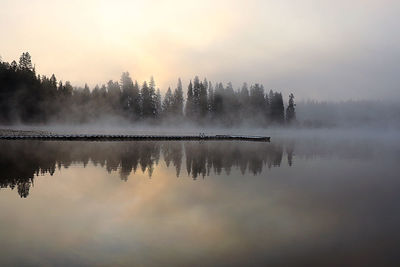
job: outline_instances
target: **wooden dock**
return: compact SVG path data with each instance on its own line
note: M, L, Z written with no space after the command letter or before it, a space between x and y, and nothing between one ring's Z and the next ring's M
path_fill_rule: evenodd
M52 134L48 135L6 135L0 136L0 140L43 140L76 141L195 141L216 140L221 141L226 140L247 141L251 141L270 142L270 137L260 136L227 135L206 135L202 134L198 135L111 135L107 134L99 135L91 134L77 135L73 134L71 135Z

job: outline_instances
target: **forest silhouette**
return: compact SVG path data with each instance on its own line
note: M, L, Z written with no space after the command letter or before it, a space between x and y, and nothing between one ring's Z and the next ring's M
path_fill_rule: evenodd
M89 163L106 169L109 173L118 171L121 179L126 181L131 173L135 174L139 170L151 177L155 167L163 160L168 168L174 168L177 177L188 175L194 179L203 178L212 174L219 175L224 172L230 174L232 168L237 168L244 176L247 172L256 175L260 174L264 167L280 167L284 153L283 145L266 143L210 142L149 142L145 141L131 142L89 142L25 141L2 141L0 153L0 188L17 188L18 194L22 197L27 197L35 176L47 174L53 175L57 169L67 168L74 164L81 164L86 167ZM293 148L287 149L288 164L292 165ZM186 174L181 172L186 166Z
M282 93L272 91L266 92L263 85L257 83L249 86L245 82L240 89L234 89L232 83L212 83L205 79L201 81L197 76L190 81L185 93L180 78L175 89L168 88L163 98L153 78L141 85L132 79L127 71L122 73L120 81L110 80L107 84L97 85L91 90L87 84L82 88L73 86L70 82L58 81L54 74L50 77L38 75L32 62L30 54L26 52L21 55L19 62L13 61L9 63L0 61L0 124L27 123L38 123L42 124L52 122L85 123L108 117L121 117L133 123L144 121L155 124L163 122L178 124L184 122L189 122L203 125L220 124L228 126L246 123L261 126L276 124L292 123L296 121L294 96L290 93L286 111L286 116Z

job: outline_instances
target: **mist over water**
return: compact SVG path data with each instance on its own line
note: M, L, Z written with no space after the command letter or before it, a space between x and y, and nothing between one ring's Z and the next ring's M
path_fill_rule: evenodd
M322 265L327 266L371 264L375 265L396 266L400 259L395 247L400 240L397 230L400 220L397 210L400 186L398 178L400 149L396 133L345 131L314 130L293 132L271 129L269 133L273 138L271 143L247 142L99 142L2 141L0 155L1 176L0 203L1 263L5 265L12 263L42 265L145 265L149 266L170 265L192 265L200 262L205 265Z

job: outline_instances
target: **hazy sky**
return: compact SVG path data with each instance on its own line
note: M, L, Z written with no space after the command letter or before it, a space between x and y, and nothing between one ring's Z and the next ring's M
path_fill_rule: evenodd
M48 75L55 73L60 80L69 80L75 85L104 83L111 79L118 80L123 71L129 71L132 77L141 83L154 74L157 85L163 90L170 85L175 88L177 77L181 77L185 84L195 75L208 78L213 81L232 82L238 88L244 81L263 83L266 88L282 91L286 95L293 91L298 99L396 99L400 98L400 0L338 0L334 1L320 0L204 0L198 1L182 0L110 1L0 0L0 54L4 61L17 60L22 52L29 50L37 67L38 73Z

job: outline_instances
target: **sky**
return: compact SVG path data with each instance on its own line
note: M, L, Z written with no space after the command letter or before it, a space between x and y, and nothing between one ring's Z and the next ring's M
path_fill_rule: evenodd
M168 0L116 0L110 1L76 0L0 0L0 55L4 61L17 60L22 53L29 50L38 73L50 76L53 72L57 78L77 86L101 84L111 79L119 80L122 72L127 71L140 83L154 76L157 85L164 93L169 86L175 88L179 76L185 85L196 75L214 82L232 82L235 88L240 88L243 82L262 83L267 90L282 91L286 96L293 91L297 99L334 100L368 100L372 99L391 100L400 98L400 28L398 24L400 11L400 0L281 0L277 1L265 0Z

